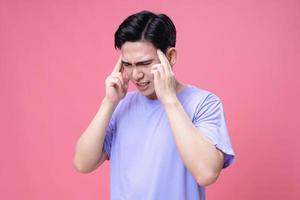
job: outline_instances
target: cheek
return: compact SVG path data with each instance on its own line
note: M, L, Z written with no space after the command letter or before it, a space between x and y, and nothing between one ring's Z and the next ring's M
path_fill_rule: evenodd
M151 72L151 68L150 68L146 70L148 71L144 73L146 74L146 76L149 81L152 81L154 78L154 76Z
M153 81L154 79L154 75L151 73L149 73L147 77L149 81Z
M131 71L125 68L123 72L125 76L125 73L130 80L132 78L132 74Z

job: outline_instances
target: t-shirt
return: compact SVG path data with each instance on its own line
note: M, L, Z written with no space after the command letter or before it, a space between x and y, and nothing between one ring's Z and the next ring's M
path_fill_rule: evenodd
M110 178L111 200L118 200L205 200L205 188L197 183L195 179L187 169L182 160L176 147L175 141L163 106L159 100L152 100L144 96L138 91L129 92L120 102L114 112L108 126L106 136L104 142L104 149L108 155L110 162ZM217 96L207 90L201 89L191 85L187 85L184 89L177 93L177 97L194 125L199 129L199 134L202 134L212 141L216 148L220 149L225 155L223 168L229 166L235 158L226 126L225 118L221 101Z

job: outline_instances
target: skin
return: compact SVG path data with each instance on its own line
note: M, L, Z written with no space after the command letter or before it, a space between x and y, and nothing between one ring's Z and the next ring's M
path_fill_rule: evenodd
M125 72L128 76L130 80L134 85L138 85L138 83L150 82L146 90L139 90L142 94L150 99L157 99L157 96L154 85L154 75L152 72L152 67L158 66L161 62L157 53L157 49L149 42L127 42L122 45L121 51L122 57L122 62ZM172 65L176 63L176 52L175 48L170 48L166 51L169 57ZM175 80L174 85L176 92L179 92L185 86L174 79Z
M136 85L139 91L145 96L153 100L158 99L163 105L169 121L178 151L186 167L191 173L200 185L205 186L209 185L216 181L221 171L224 160L224 154L216 148L211 141L204 137L202 133L194 126L177 98L176 93L183 89L185 85L176 80L172 67L176 62L177 53L175 48L169 48L165 54L148 42L141 41L139 42L126 42L121 48L121 54L112 72L107 78L105 82L106 94L96 115L88 127L78 140L76 147L74 159L74 166L79 172L86 173L93 171L105 161L109 158L106 153L102 150L105 136L105 132L112 114L118 103L126 94L129 81ZM150 83L143 88L138 86L143 83Z

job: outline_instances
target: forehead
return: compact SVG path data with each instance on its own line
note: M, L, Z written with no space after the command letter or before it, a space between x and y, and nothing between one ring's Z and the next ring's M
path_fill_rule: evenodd
M156 50L157 50L153 45L152 43L144 41L139 41L137 42L125 42L122 46L121 48L122 60L128 62L134 63L149 59L155 59L157 56Z

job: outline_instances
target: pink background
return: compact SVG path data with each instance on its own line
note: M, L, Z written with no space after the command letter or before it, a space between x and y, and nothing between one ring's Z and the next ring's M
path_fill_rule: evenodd
M224 170L216 183L207 188L207 199L238 200L267 199L299 199L300 175L297 169L300 164L299 126L300 76L300 1L285 0L269 1L248 0L208 1L109 1L96 1L62 0L58 1L44 0L29 1L13 0L0 0L0 90L1 129L0 199L42 200L67 199L77 200L84 199L109 199L109 166L108 162L90 174L80 174L75 171L72 164L75 143L96 113L104 93L104 81L114 65L119 53L113 46L113 34L122 20L130 14L145 9L168 14L174 21L178 31L177 47L178 51L178 61L175 67L175 74L179 80L212 91L220 97L224 104L228 127L237 158L235 164Z

